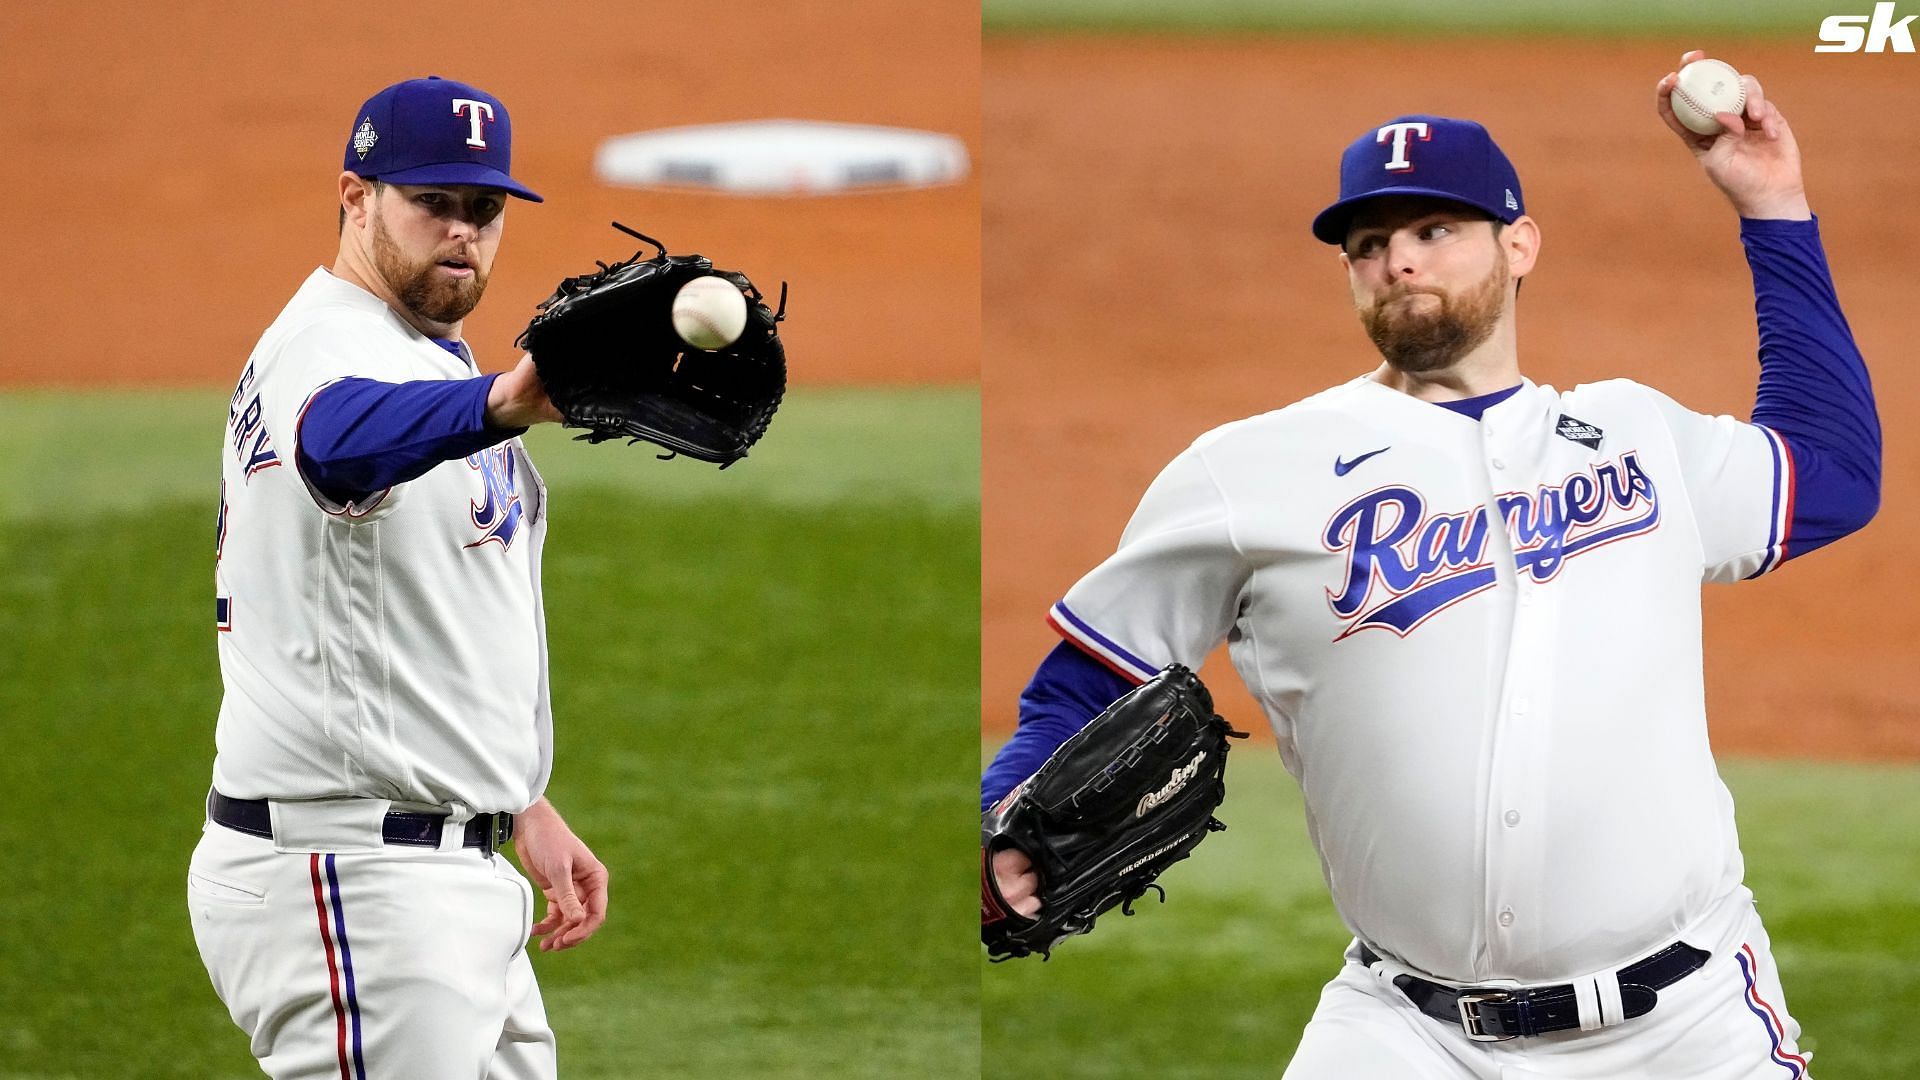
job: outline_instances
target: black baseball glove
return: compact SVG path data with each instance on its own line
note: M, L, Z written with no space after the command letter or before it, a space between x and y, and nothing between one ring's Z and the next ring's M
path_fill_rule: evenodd
M1226 828L1212 814L1224 798L1224 769L1229 737L1246 737L1213 712L1211 694L1191 670L1174 664L1112 704L1065 744L1033 775L982 816L982 940L995 960L1048 953L1062 939L1091 931L1097 917L1118 904L1130 916L1133 902L1150 889L1163 892L1153 879L1186 856L1208 833ZM1041 910L1032 918L1019 915L1000 892L991 866L994 853L1009 847L1025 853L1038 875Z
M615 222L613 226L659 249L655 257L643 260L640 255L561 282L515 343L531 353L546 393L568 426L588 429L580 438L594 443L617 438L650 441L671 451L726 467L741 458L764 433L783 396L786 380L785 352L775 326L785 318L785 285L777 312L767 309L761 294L743 274L717 269L702 255L669 256L661 243ZM747 326L735 343L710 352L683 342L672 324L672 306L678 292L689 280L712 274L723 278L741 290L748 302Z

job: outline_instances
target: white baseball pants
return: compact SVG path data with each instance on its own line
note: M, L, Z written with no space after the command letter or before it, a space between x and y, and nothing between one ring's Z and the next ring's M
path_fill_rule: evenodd
M190 861L188 895L194 936L213 985L267 1075L277 1080L552 1080L556 1074L555 1043L526 951L534 904L530 886L505 856L444 845L442 850L382 844L377 831L356 841L332 824L330 850L299 850L278 830L276 843L208 823Z
M1419 1011L1390 982L1360 965L1357 945L1348 952L1348 962L1325 990L1284 1077L1296 1080L1807 1080L1808 1055L1798 1050L1799 1025L1789 1015L1767 937L1746 889L1739 889L1726 905L1725 917L1709 918L1703 941L1682 933L1679 938L1713 953L1705 966L1660 992L1653 1012L1591 1033L1574 1030L1496 1043L1471 1042L1459 1026L1443 1024Z

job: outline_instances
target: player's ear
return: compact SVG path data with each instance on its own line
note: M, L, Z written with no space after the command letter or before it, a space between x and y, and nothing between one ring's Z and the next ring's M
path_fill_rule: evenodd
M374 183L350 171L343 171L339 178L342 227L349 223L358 228L364 228L367 216L371 211L374 194Z
M1529 216L1524 215L1500 231L1498 238L1503 253L1508 260L1510 275L1516 278L1523 277L1533 269L1540 249L1541 233L1536 221Z

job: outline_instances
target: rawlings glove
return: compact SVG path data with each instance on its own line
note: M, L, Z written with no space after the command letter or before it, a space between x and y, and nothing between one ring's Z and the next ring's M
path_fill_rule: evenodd
M531 353L546 393L568 426L588 429L580 438L594 443L617 438L650 441L675 453L726 466L741 458L764 433L783 396L786 379L785 353L775 326L784 319L785 285L777 312L767 309L761 294L743 274L716 269L700 255L669 256L661 243L615 222L615 227L659 249L655 257L643 260L639 254L590 274L564 279L515 343ZM699 350L683 341L673 327L671 313L676 294L689 280L713 273L740 289L749 302L746 328L736 342L717 350Z
M1130 916L1133 902L1150 889L1165 893L1153 880L1187 855L1209 833L1226 827L1211 815L1224 798L1224 769L1229 737L1246 737L1213 712L1211 695L1191 670L1176 664L1123 696L1064 743L1036 773L982 815L982 939L995 961L1049 951L1067 937L1090 932L1097 917L1118 904ZM993 852L1010 847L1023 851L1038 874L1042 909L1032 918L1019 915L1001 894L991 867Z

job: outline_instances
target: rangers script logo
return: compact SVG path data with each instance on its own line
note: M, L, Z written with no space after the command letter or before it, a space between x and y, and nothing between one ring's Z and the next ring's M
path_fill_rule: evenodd
M1425 498L1411 487L1395 485L1368 491L1335 511L1321 537L1327 551L1346 554L1345 572L1339 589L1326 589L1329 607L1347 625L1336 641L1366 628L1382 628L1404 637L1437 612L1495 585L1497 575L1487 553L1490 526L1486 505L1457 513L1427 514ZM1602 462L1555 485L1497 496L1494 503L1512 541L1517 571L1543 583L1553 579L1567 560L1618 540L1650 532L1660 523L1657 489L1630 450L1615 461Z

